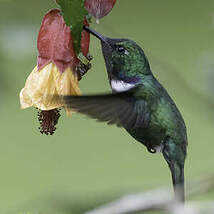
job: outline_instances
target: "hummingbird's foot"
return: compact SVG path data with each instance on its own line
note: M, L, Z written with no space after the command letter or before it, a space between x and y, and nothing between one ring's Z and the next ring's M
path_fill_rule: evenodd
M153 154L156 153L156 149L153 148L149 146L147 146L147 150L151 153Z
M82 55L78 55L80 56L78 57L80 60L79 64L77 65L76 70L78 74L78 80L81 80L84 75L88 72L89 69L90 71L91 65L90 61L93 59L92 55L88 54L87 55L86 57Z

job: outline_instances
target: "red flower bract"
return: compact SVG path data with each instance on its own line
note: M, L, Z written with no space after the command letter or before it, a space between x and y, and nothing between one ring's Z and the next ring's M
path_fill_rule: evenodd
M73 42L71 34L70 28L66 26L65 22L58 9L53 9L44 16L38 37L37 47L38 49L38 70L42 69L46 65L51 62L55 63L59 70L62 72L68 67L72 67L73 69L78 65L79 61L74 50ZM84 31L82 33L81 46L83 54L86 56L88 52L89 48L90 36L88 32ZM88 25L86 18L84 21L84 25Z
M81 50L84 56L88 56L87 55L89 51L90 37L90 33L86 32L88 31L83 30L81 36ZM86 26L89 26L89 24L86 19L85 17L83 24Z
M97 19L99 19L105 16L111 11L114 6L114 5L116 2L116 0L85 0L85 7L88 11L90 13Z

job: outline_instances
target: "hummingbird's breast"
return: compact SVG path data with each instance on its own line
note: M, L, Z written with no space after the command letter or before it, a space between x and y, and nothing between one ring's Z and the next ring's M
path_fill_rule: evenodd
M159 128L161 127L157 126L154 126L150 127L150 126L147 128L138 128L130 130L127 130L131 136L141 143L147 147L147 149L156 149L157 147L161 148L164 141L166 134L165 136L165 131Z
M148 103L150 111L150 119L147 127L142 127L134 128L130 130L126 130L130 133L130 135L143 144L148 148L148 146L154 149L158 147L162 147L166 140L166 139L171 138L175 144L181 144L185 146L187 143L186 127L182 116L177 107L165 89L161 85L161 84L156 82L156 83L152 85L151 89L146 89L152 91L148 97L147 103Z

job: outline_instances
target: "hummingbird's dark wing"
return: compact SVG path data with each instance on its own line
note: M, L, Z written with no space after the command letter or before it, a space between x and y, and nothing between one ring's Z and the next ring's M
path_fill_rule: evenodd
M150 112L146 101L140 98L135 98L133 95L133 89L125 92L119 93L99 95L79 96L63 96L64 104L67 108L74 110L77 112L84 114L103 122L107 122L109 124L115 124L120 127L121 125L125 128L130 129L140 127L147 127L149 122L150 116Z

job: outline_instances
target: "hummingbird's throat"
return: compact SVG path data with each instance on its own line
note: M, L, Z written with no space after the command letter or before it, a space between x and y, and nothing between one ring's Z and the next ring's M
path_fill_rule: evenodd
M133 83L127 83L121 80L117 80L113 79L111 81L111 87L113 91L119 92L123 92L135 87L137 85Z

